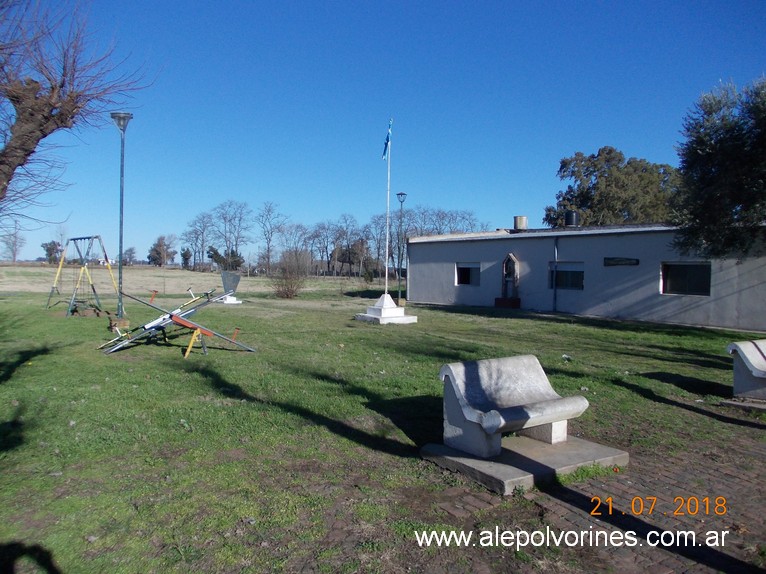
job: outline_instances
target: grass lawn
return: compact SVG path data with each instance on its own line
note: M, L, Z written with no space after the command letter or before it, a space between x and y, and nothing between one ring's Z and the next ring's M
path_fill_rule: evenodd
M238 340L257 348L256 354L238 351L212 340L206 357L197 347L186 361L182 358L190 333L181 331L166 344L144 344L106 356L95 348L110 338L105 317L64 317L65 305L45 310L48 288L0 294L0 560L18 555L17 572L32 572L49 558L63 572L385 572L424 571L475 572L479 563L493 571L590 572L589 554L577 549L531 548L520 554L509 548L418 548L413 535L414 529L456 529L498 524L503 529L543 527L548 519L536 504L519 495L463 520L446 513L436 503L443 492L456 485L480 493L480 488L419 458L418 446L441 440L441 387L437 371L446 362L524 354L537 355L559 394L585 394L592 407L570 425L569 432L646 457L674 456L687 452L692 441L725 450L727 443L744 439L762 441L762 416L735 414L754 423L740 428L721 417L700 416L700 410L724 412L718 401L731 395L731 362L725 351L727 343L749 337L741 333L474 309L407 308L419 318L413 326L377 326L352 320L372 302L365 286L347 282L315 282L304 296L290 301L275 299L261 280L247 280L237 295L245 304L209 306L194 319L225 334L239 326ZM157 317L154 310L125 302L132 327ZM184 301L183 288L172 291L154 302L168 309Z

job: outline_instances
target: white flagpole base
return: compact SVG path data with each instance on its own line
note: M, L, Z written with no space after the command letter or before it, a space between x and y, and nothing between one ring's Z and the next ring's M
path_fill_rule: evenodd
M397 306L389 294L385 293L377 301L374 305L367 308L367 313L356 315L354 319L377 324L408 324L417 322L417 317L412 315L405 315L405 308Z

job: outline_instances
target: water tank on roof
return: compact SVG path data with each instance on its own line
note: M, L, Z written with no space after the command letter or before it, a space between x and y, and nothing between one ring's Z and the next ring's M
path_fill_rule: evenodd
M526 216L514 216L514 230L518 231L522 231L527 230L528 225Z
M579 212L572 210L566 210L564 217L564 223L565 227L579 227L580 223L579 216Z

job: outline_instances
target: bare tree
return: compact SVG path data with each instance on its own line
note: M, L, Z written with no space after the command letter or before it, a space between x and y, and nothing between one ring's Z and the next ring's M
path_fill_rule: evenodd
M226 268L238 268L244 260L239 250L250 242L249 232L251 231L253 218L252 211L246 203L229 200L215 207L212 216L213 226L212 230L215 239L223 249L224 264ZM240 263L236 265L231 265L235 260Z
M15 221L11 229L0 237L5 253L12 262L16 263L19 254L21 250L26 243L26 239L21 234L21 228L18 221Z
M213 217L211 213L202 213L197 216L188 224L188 228L181 236L182 240L188 245L192 252L192 268L199 271L204 265L206 252L212 239L213 229Z
M271 274L271 266L273 254L273 243L276 235L287 222L289 217L278 212L277 205L271 202L265 202L256 215L255 219L261 230L261 235L265 242L264 255L267 276Z
M368 227L369 242L374 259L376 263L377 271L381 277L385 266L385 260L387 259L384 255L385 248L386 226L386 214L379 214L372 217Z
M129 266L134 265L136 261L136 250L134 247L130 247L125 249L122 257L124 263Z
M367 250L367 245L361 229L355 217L349 214L342 214L337 224L338 234L338 242L335 249L340 252L338 259L341 264L341 274L345 264L349 263L349 276L353 274L354 265L358 263L361 274L361 264L366 256Z
M60 223L56 228L55 239L62 247L66 245L68 237L67 238L68 234L66 226Z
M312 228L311 235L311 240L318 252L319 259L326 261L326 271L328 275L332 273L333 259L338 232L336 224L328 221L319 223Z
M301 264L307 273L311 263L309 247L311 242L309 229L305 226L301 224L284 224L279 234L280 243L282 248L282 261L289 259Z
M59 173L56 161L40 153L42 141L56 131L105 122L104 111L117 105L130 92L139 88L135 74L123 74L116 71L122 62L113 63L113 49L108 49L95 56L87 41L86 22L78 11L63 4L56 13L40 8L41 4L17 0L0 0L0 165L0 218L27 217L22 213L29 207L39 204L39 195L56 188L59 183Z
M429 208L419 205L408 211L409 211L409 221L412 234L416 236L424 236L434 234L432 222L431 210Z

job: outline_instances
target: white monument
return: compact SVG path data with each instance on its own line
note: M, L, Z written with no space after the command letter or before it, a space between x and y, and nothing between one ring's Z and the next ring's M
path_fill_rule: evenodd
M373 306L368 307L366 313L356 314L355 319L378 324L408 324L417 322L417 317L412 315L405 315L405 308L397 306L389 294L385 293L377 301Z

